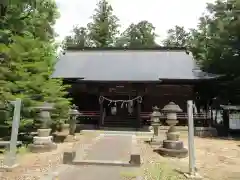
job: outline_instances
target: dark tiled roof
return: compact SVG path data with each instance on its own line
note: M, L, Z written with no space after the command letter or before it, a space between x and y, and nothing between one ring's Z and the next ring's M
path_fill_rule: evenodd
M177 79L186 80L212 78L208 74L201 72L195 72L196 66L195 62L191 56L187 54L184 50L115 50L79 51L68 51L63 55L59 59L55 67L55 71L52 76L54 78L82 78L88 81L157 81L160 79Z

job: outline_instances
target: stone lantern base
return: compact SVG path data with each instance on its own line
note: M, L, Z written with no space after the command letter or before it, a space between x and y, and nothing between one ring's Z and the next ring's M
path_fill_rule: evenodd
M161 147L154 151L157 152L161 155L164 156L166 156L182 158L186 157L188 155L188 151L184 146L183 142L179 140L179 132L177 132L175 126L170 126L170 127L167 133L166 132L167 139L163 141L162 147Z
M52 136L42 137L35 136L33 140L33 144L30 144L28 147L31 152L36 153L48 152L53 150L57 148L57 144L53 143L52 140Z
M182 158L187 157L188 153L188 150L185 148L184 147L183 142L181 141L168 140L164 140L163 142L163 146L159 148L154 150L156 152L163 156L175 157Z

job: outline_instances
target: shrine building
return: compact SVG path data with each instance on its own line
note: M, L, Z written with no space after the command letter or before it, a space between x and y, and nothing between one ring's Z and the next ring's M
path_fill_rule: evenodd
M69 97L71 97L74 104L78 106L79 110L82 114L80 118L80 122L86 124L93 124L97 127L127 127L140 128L145 125L149 124L152 107L157 106L160 110L171 101L179 105L183 112L178 114L179 124L186 124L187 116L187 100L195 100L199 91L206 91L206 87L210 86L219 76L207 73L200 70L192 56L183 48L169 48L159 47L157 48L124 49L122 48L87 48L83 49L75 48L69 48L60 56L58 61L55 66L55 71L52 76L54 78L60 78L64 79L64 83L72 86L69 89ZM207 114L198 112L195 119L201 119L201 123L207 122L209 118ZM201 101L199 105L204 105L208 102ZM164 122L165 117L163 113L162 118Z

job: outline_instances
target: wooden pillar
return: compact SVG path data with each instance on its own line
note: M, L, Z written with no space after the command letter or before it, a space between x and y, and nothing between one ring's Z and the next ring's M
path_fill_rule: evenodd
M141 128L141 125L142 127L140 112L141 114L141 102L142 104L141 100L137 100L137 114L136 123L136 127L137 129ZM139 93L138 96L140 95Z
M104 111L103 104L103 100L102 102L100 98L99 100L100 110L100 115L98 123L98 124L99 129L102 125L103 127L103 117ZM100 96L102 95L101 93Z
M137 117L137 128L141 128L141 124L142 126L141 121L141 115L140 117L141 109L141 104L139 101L137 104L137 114L138 112Z

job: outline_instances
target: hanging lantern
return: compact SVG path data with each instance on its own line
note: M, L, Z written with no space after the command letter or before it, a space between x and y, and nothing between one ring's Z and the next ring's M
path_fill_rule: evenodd
M117 111L117 107L115 102L115 104L112 108L111 106L111 113L112 115L116 115Z
M128 110L129 114L132 114L133 112L133 101L129 101L128 104Z

